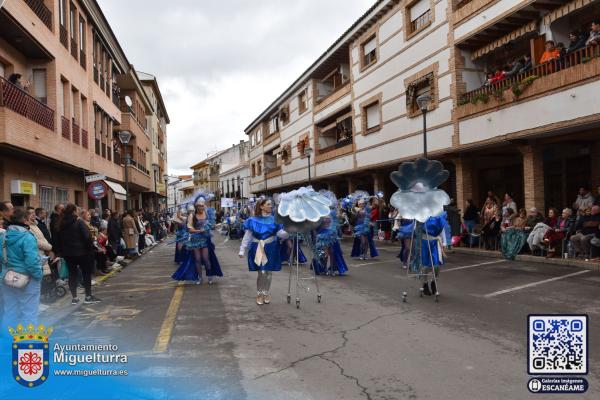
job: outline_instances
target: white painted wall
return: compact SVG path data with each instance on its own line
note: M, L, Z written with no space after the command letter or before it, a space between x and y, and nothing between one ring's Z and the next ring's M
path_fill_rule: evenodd
M460 41L476 32L481 30L497 17L509 12L512 8L521 8L526 6L529 4L534 2L534 0L501 0L482 11L473 15L472 17L455 28L455 41Z

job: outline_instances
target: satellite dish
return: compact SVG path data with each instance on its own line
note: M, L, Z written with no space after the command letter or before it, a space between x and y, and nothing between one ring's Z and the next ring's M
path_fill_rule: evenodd
M126 95L125 98L125 103L130 107L132 107L133 103L132 98L131 100L130 96Z

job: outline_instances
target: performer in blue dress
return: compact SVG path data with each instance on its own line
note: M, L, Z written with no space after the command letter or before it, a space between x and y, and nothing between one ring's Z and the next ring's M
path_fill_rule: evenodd
M312 266L315 270L316 274L339 275L343 275L348 270L338 238L337 229L337 212L335 206L333 206L330 215L322 219L322 224L315 230L316 244L315 242L317 256L313 257Z
M272 271L281 271L281 257L278 239L287 239L288 235L283 229L282 225L276 223L273 214L273 203L270 199L262 198L257 200L254 216L246 220L244 224L245 233L240 247L239 256L243 258L247 248L249 247L248 256L248 263L249 271L258 271L257 284L257 292L256 303L259 305L271 303L270 289L272 277Z
M446 216L444 212L443 214L435 217L430 217L423 225L423 230L421 244L421 263L424 268L429 269L433 266L436 277L439 276L440 266L444 264L444 248L442 238L444 228L446 225ZM424 295L431 295L436 293L437 291L435 280L430 283L426 280L423 286Z
M404 268L407 268L408 262L408 258L412 244L412 237L415 224L415 220L405 219L398 215L399 221L399 227L397 237L401 245L401 249L398 257L401 261Z
M189 238L185 245L187 253L179 268L172 276L173 279L181 281L195 281L197 285L202 284L202 264L205 267L209 285L213 285L213 276L223 276L220 265L215 253L215 247L211 239L211 230L215 224L215 216L211 209L206 207L205 201L205 197L199 197L192 213L188 217L187 226Z
M367 256L367 251L370 251L371 258L378 257L378 252L375 246L371 232L370 225L370 209L367 203L367 199L364 197L358 197L357 205L354 209L355 220L354 231L354 239L351 257L359 257L360 260L366 260Z
M296 259L296 249L298 249L298 261L300 264L304 264L308 261L302 249L302 242L298 243L298 239L297 235L293 235L293 237L280 241L280 255L282 262L290 265L294 263Z
M172 222L175 226L176 241L175 246L175 256L174 260L176 264L180 264L184 260L185 256L185 243L188 239L187 218L184 214L185 208L178 208L176 215L172 220Z

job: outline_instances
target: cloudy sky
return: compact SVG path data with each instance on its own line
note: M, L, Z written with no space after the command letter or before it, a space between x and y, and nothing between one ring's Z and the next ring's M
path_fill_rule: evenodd
M167 131L168 141L169 169L171 173L186 173L191 165L205 158L207 154L228 147L246 137L242 131L360 16L373 4L373 0L129 0L98 0L129 60L137 69L157 76L171 121Z

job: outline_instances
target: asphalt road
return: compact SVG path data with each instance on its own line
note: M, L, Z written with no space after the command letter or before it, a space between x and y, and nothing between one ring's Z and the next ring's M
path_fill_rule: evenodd
M346 259L351 267L347 276L320 278L323 302L318 304L314 287L301 291L301 309L286 303L288 267L273 276L273 303L259 307L254 302L256 277L237 256L237 240L222 244L219 237L218 254L226 276L212 286L180 285L169 280L175 266L172 261L173 246L161 245L94 289L104 301L99 305L74 307L64 302L56 302L45 313L59 328L53 340L60 342L79 340L116 343L131 356L130 374L147 388L152 398L179 398L183 386L189 399L313 399L317 400L340 399L558 399L561 395L532 395L527 392L527 314L544 313L588 313L590 325L590 388L587 393L572 398L597 399L600 395L600 273L570 267L505 261L481 256L451 254L439 280L440 302L436 304L431 297L419 298L417 281L407 277L395 255L397 250L389 247L380 248L380 258L364 261ZM408 291L407 303L402 302L402 291ZM349 254L348 245L344 243L345 254Z

